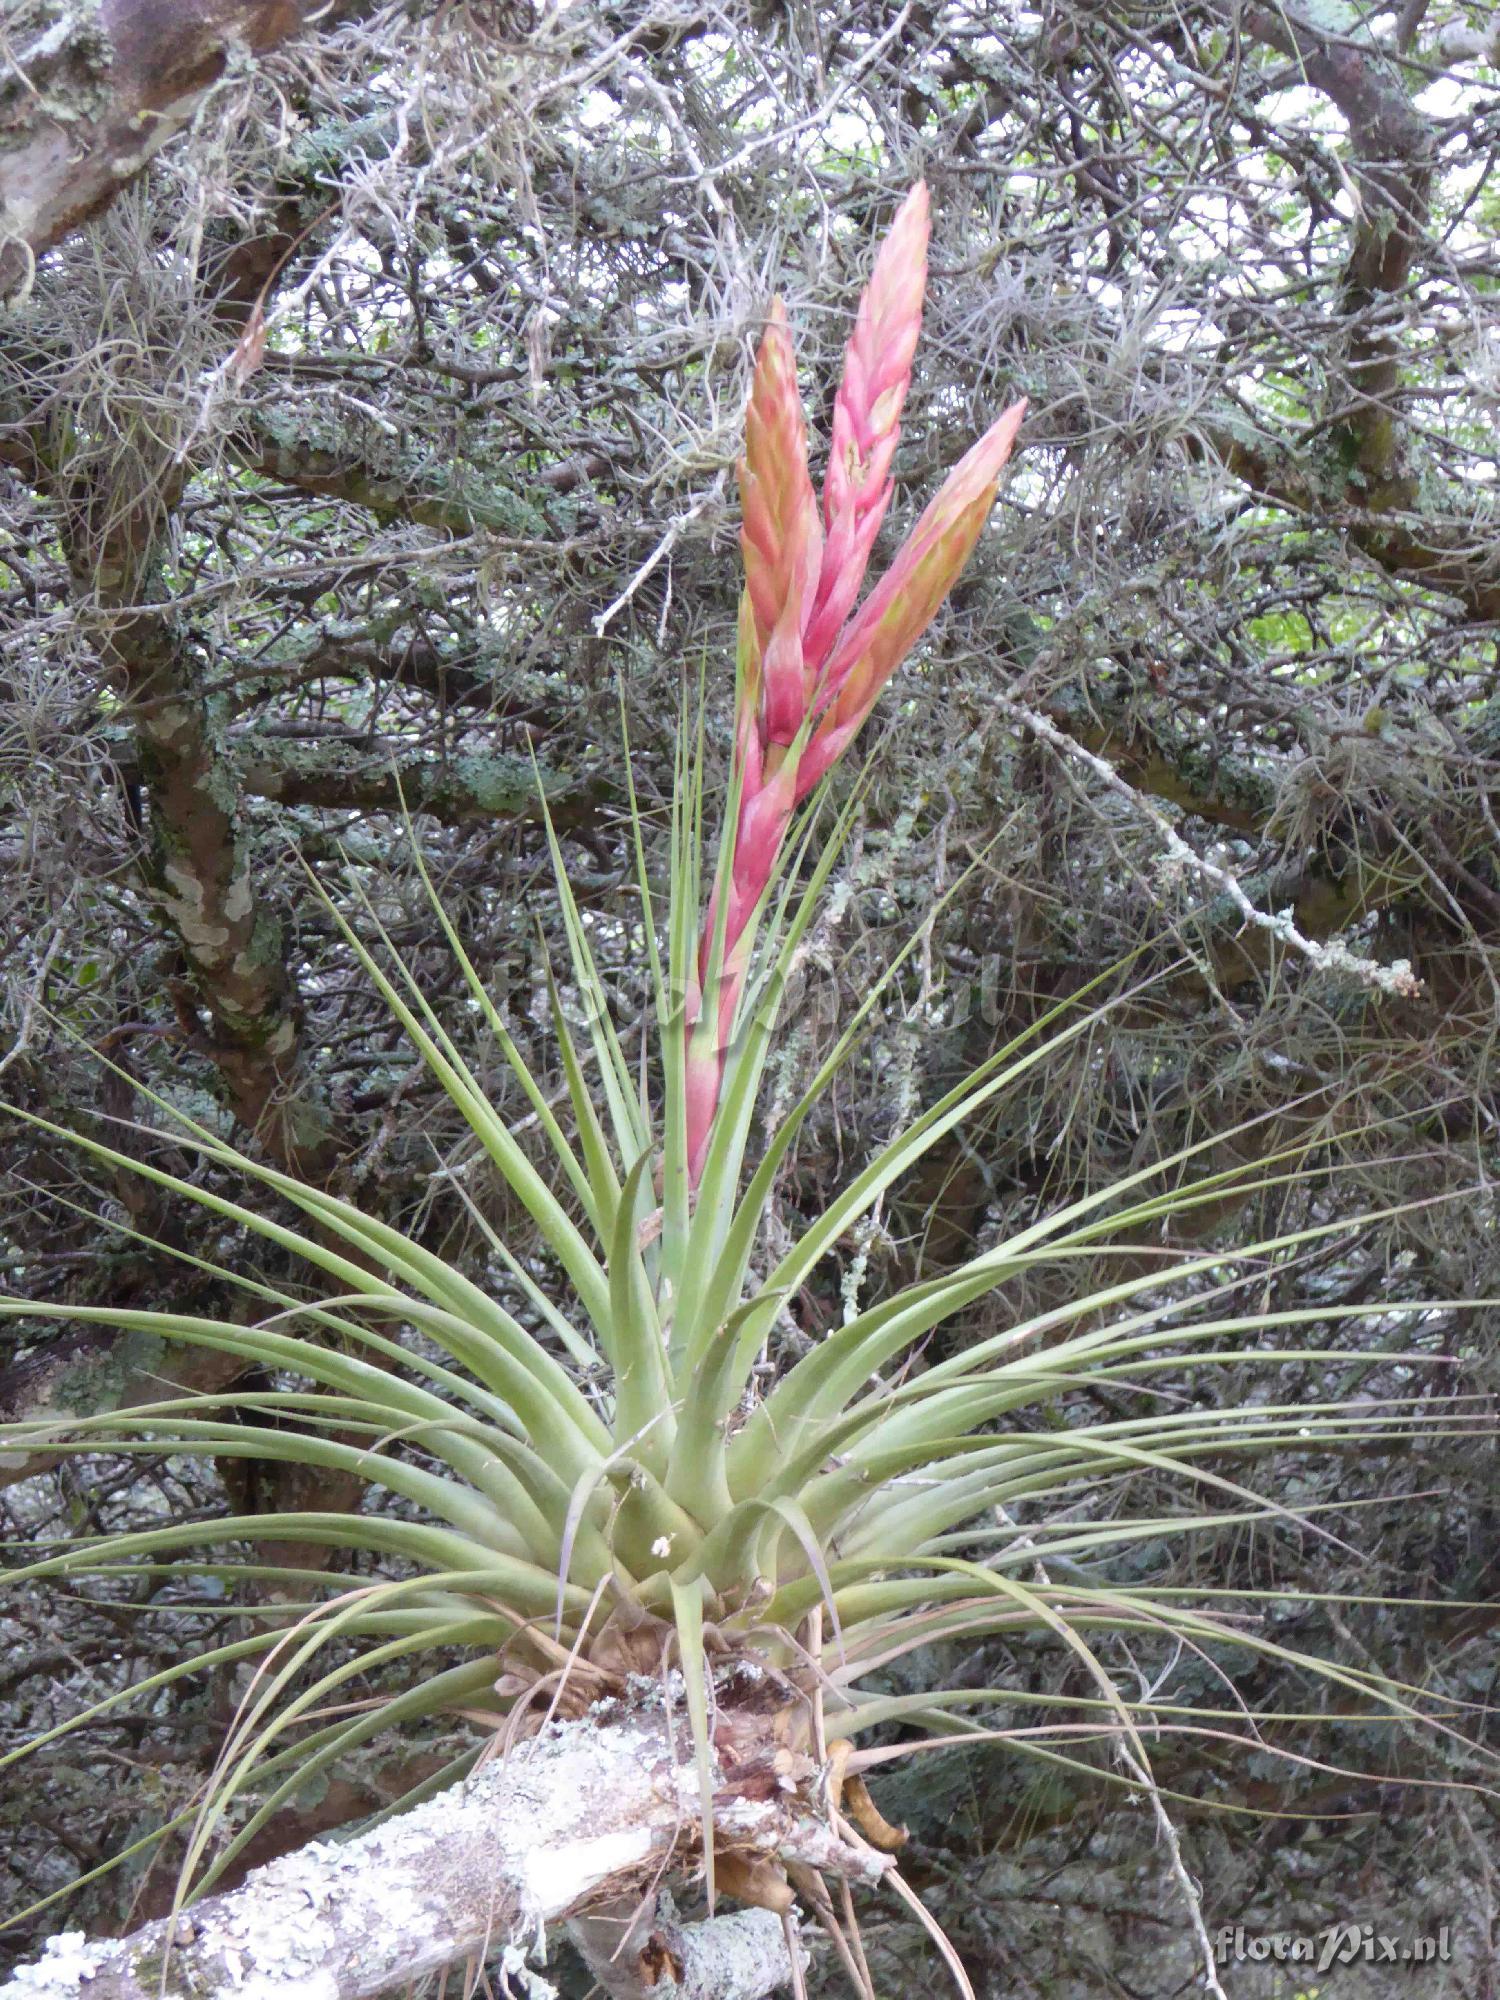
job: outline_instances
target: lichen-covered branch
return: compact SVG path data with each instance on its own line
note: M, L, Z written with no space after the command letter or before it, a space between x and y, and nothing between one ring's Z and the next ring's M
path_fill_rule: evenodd
M0 1367L0 1423L16 1424L57 1417L60 1431L80 1417L157 1402L169 1393L211 1393L221 1390L244 1371L236 1357L179 1347L169 1353L155 1337L107 1329L78 1327ZM43 1450L0 1451L0 1489L45 1470L60 1454Z
M1035 710L1007 702L1003 706L1036 737L1087 767L1110 790L1125 797L1157 831L1171 867L1209 883L1225 897L1242 922L1297 953L1320 970L1345 973L1384 993L1409 998L1419 993L1422 987L1405 958L1387 965L1353 952L1334 937L1330 943L1303 933L1292 910L1263 911L1248 895L1237 876L1195 852L1172 826L1120 777L1113 765L1055 727Z
M1379 567L1458 597L1476 621L1500 618L1500 565L1493 534L1435 523L1400 397L1403 366L1408 366L1406 317L1402 310L1428 229L1441 128L1414 100L1398 56L1379 42L1360 9L1342 4L1219 9L1251 37L1292 60L1304 84L1325 95L1347 122L1354 212L1339 296L1342 351L1330 373L1325 418L1305 448L1289 450L1225 424L1208 424L1205 432L1227 468L1257 491L1301 512L1328 519Z
M1111 701L1092 686L1086 693L1066 685L1050 695L1043 706L1048 720L1083 749L1104 756L1120 777L1136 790L1162 799L1199 818L1246 833L1263 834L1274 811L1278 787L1273 774L1250 765L1245 758L1220 754L1210 742L1158 709L1148 714L1123 702Z
M228 714L221 697L208 692L206 664L183 619L166 600L162 566L168 528L185 476L181 467L140 461L118 468L65 466L50 484L70 568L79 622L120 699L149 805L150 871L163 914L180 943L208 1026L202 1038L237 1117L289 1171L315 1178L325 1173L338 1153L328 1113L311 1087L301 1060L298 997L287 967L279 923L257 884L254 851L241 811L240 786L227 746Z
M1320 0L1316 6L1253 6L1235 10L1250 35L1294 61L1305 84L1327 96L1348 124L1357 201L1350 253L1343 272L1343 306L1351 321L1347 365L1353 397L1347 415L1357 447L1358 468L1369 479L1380 479L1390 471L1394 453L1393 420L1384 400L1396 382L1401 349L1392 322L1369 310L1379 298L1396 294L1406 283L1427 220L1438 125L1413 102L1397 58L1377 41L1362 8Z
M415 436L356 438L301 406L289 415L260 412L255 428L237 439L237 456L247 469L318 497L343 501L382 517L397 517L460 536L480 531L511 545L555 549L557 538L539 507L510 481L485 474L438 451Z
M0 1987L4 2000L214 2000L253 1990L259 2000L357 2000L406 1984L470 1954L507 1952L518 1965L546 1927L598 1906L651 1895L672 1869L692 1865L699 1813L692 1749L681 1720L642 1708L560 1725L511 1749L461 1785L345 1845L314 1843L255 1872L237 1889L211 1897L120 1940L88 1940L79 1932L53 1937L44 1957ZM616 1963L619 1978L705 2000L758 2000L792 1976L782 1922L767 1911L697 1926L638 1925ZM802 1792L780 1790L772 1777L775 1747L768 1726L763 1758L715 1770L715 1829L741 1853L772 1856L872 1883L890 1869L890 1859L837 1837ZM639 1963L649 1953L656 1977L644 1980Z
M791 1965L782 1921L761 1909L744 1910L696 1924L679 1923L669 1891L656 1897L627 1899L616 1913L595 1913L569 1921L568 1936L593 1975L597 1988L611 2000L754 2000L789 1983Z
M611 795L607 784L545 772L540 775L528 759L501 753L463 752L449 757L392 753L388 746L323 738L282 739L249 732L234 743L232 757L243 790L278 803L375 812L424 811L448 823L541 819L543 793L555 825L576 825L590 817Z
M514 724L556 726L559 719L556 701L545 704L516 695L509 685L508 664L497 652L443 650L418 632L399 640L394 637L395 620L328 621L298 654L277 658L274 671L281 685L288 688L327 677L345 677L356 682L385 681L433 697L441 708L479 709L495 719Z
M1381 570L1456 599L1476 625L1500 621L1500 540L1480 519L1449 523L1422 506L1416 479L1406 488L1398 481L1374 487L1349 482L1342 461L1325 452L1315 459L1245 425L1200 420L1183 444L1196 457L1206 445L1226 470L1261 497L1337 532Z

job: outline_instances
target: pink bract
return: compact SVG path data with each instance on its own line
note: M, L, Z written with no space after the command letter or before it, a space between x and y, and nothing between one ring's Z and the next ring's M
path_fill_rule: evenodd
M698 954L698 987L688 995L686 1060L689 1175L697 1187L717 1111L724 1056L746 970L751 921L776 870L791 815L848 747L888 679L922 636L968 560L992 504L1025 411L1024 401L1013 404L958 463L858 612L853 609L893 490L891 467L921 323L930 224L928 190L920 182L901 205L861 299L834 407L831 450L820 512L808 470L806 423L797 384L793 343L782 302L775 299L757 355L740 470L745 587L741 602L735 764L739 803L729 860L721 963L713 965L720 896L712 897Z

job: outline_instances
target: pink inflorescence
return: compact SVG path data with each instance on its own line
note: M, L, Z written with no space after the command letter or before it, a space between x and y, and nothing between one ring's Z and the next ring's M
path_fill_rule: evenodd
M860 303L834 408L831 453L820 510L808 470L806 429L790 332L781 300L774 301L756 361L740 475L745 582L739 617L739 691L735 751L739 805L730 860L720 966L712 980L719 893L710 904L699 952L698 989L688 994L686 1063L689 1174L698 1185L719 1098L724 1052L745 974L750 921L772 877L792 813L848 747L886 682L922 635L964 566L987 517L1026 407L1023 401L1010 406L954 469L858 612L853 609L893 488L891 469L920 326L927 273L930 198L919 182L898 211ZM716 989L706 1009L703 989L712 981Z

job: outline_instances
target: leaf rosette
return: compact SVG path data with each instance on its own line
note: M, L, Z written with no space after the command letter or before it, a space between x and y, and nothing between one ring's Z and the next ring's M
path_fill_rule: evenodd
M763 1367L780 1321L821 1264L934 1148L1097 1023L1106 976L1044 1013L886 1143L777 1256L766 1258L766 1211L807 1120L887 1005L911 946L893 960L773 1130L757 1124L762 1082L794 971L860 805L857 784L835 812L823 788L891 674L921 638L979 538L1025 408L1015 405L960 462L861 606L856 601L885 511L926 284L927 192L914 190L878 259L849 344L821 507L812 489L790 329L773 307L755 369L742 470L745 563L732 772L713 869L701 729L682 729L662 896L638 809L631 834L655 1025L655 1063L628 1059L556 834L548 827L578 1032L554 985L551 1011L567 1104L549 1098L425 873L433 919L545 1146L546 1167L521 1143L350 875L350 911L320 889L329 918L537 1231L557 1284L487 1232L525 1316L397 1227L234 1146L162 1098L153 1103L179 1145L244 1186L240 1200L82 1134L44 1129L275 1245L307 1278L284 1288L214 1267L243 1294L242 1317L0 1301L7 1315L91 1321L233 1355L274 1385L4 1432L6 1450L167 1452L284 1461L351 1477L388 1498L355 1511L228 1515L34 1551L11 1581L152 1571L245 1586L244 1631L99 1702L14 1755L213 1667L254 1668L202 1807L185 1816L183 1883L208 1889L300 1788L382 1732L442 1712L484 1725L447 1780L500 1735L678 1670L704 1766L737 1686L776 1690L766 1740L838 1768L859 1823L879 1835L858 1773L890 1752L846 1747L889 1725L983 1739L987 1712L1040 1699L1012 1686L891 1688L890 1669L909 1655L1031 1633L1053 1640L1083 1669L1069 1724L1010 1736L1029 1756L1092 1769L1091 1744L1121 1745L1117 1782L1147 1781L1146 1730L1258 1731L1229 1684L1217 1710L1119 1691L1100 1654L1118 1635L1171 1639L1200 1660L1296 1658L1247 1613L1254 1597L1118 1581L1111 1562L1148 1540L1165 1545L1234 1524L1308 1523L1241 1476L1248 1460L1428 1437L1438 1426L1412 1402L1216 1402L1212 1383L1262 1353L1270 1382L1290 1363L1346 1363L1337 1325L1358 1308L1214 1310L1236 1272L1297 1254L1363 1217L1174 1256L1169 1270L1137 1268L1141 1234L1230 1193L1287 1187L1309 1171L1307 1142L1261 1146L1228 1170L1220 1132L1062 1205L942 1274L854 1311L772 1380ZM1120 1277L937 1359L932 1333L1003 1284L1119 1245ZM1198 1401L1162 1400L1142 1416L1056 1422L1054 1412L1077 1387L1170 1378L1201 1384ZM1321 1658L1308 1663L1365 1723L1426 1714L1419 1691ZM292 1541L370 1556L389 1573L366 1583L225 1552ZM1143 1472L1181 1504L1133 1517L1127 1498ZM784 1886L729 1868L725 1883L779 1905ZM1432 1356L1363 1349L1363 1358L1418 1366ZM1444 1302L1390 1308L1421 1320Z

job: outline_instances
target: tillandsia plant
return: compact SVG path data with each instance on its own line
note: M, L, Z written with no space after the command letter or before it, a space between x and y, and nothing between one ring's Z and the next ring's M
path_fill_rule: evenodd
M941 1275L854 1310L774 1380L762 1366L784 1314L822 1261L934 1145L1098 1021L1086 997L1054 1007L891 1139L779 1255L766 1253L765 1216L800 1129L880 1013L902 959L864 1001L775 1129L757 1127L758 1094L787 986L859 803L856 786L836 813L819 792L892 673L922 636L977 541L1022 417L1019 402L960 461L861 607L858 594L885 511L926 284L927 195L915 189L881 250L849 343L820 510L812 488L788 322L774 306L756 362L742 469L744 572L732 770L716 865L704 862L709 784L684 729L670 827L669 889L662 909L639 811L632 842L657 1031L654 1067L628 1060L554 834L556 892L586 1027L576 1038L556 988L552 1014L567 1103L560 1116L434 892L431 909L552 1163L538 1168L349 876L355 914L327 913L547 1246L556 1287L488 1231L517 1310L389 1222L275 1169L160 1098L176 1143L246 1187L238 1200L85 1136L51 1132L278 1246L309 1282L281 1287L209 1266L244 1295L240 1317L4 1301L11 1317L49 1312L225 1352L265 1372L272 1386L4 1433L6 1449L152 1452L291 1461L363 1480L395 1501L355 1511L194 1519L34 1552L12 1581L149 1574L244 1583L243 1634L101 1700L30 1747L212 1667L257 1663L203 1806L185 1817L183 1884L207 1889L308 1780L382 1732L442 1712L501 1730L629 1692L637 1673L678 1672L704 1775L737 1686L756 1685L755 1727L821 1773L872 1838L884 1838L857 1773L890 1752L849 1747L882 1724L984 1739L986 1710L1027 1694L967 1685L893 1694L881 1674L917 1650L1031 1632L1056 1642L1084 1671L1076 1724L1012 1739L1035 1756L1091 1768L1091 1743L1112 1742L1116 1781L1147 1785L1146 1729L1254 1730L1232 1688L1218 1710L1117 1690L1103 1654L1121 1635L1171 1639L1205 1660L1292 1658L1232 1600L1110 1581L1110 1555L1234 1522L1288 1522L1288 1508L1247 1488L1233 1468L1259 1454L1409 1438L1424 1425L1414 1403L1216 1403L1212 1381L1262 1351L1269 1371L1349 1359L1327 1331L1343 1308L1219 1310L1246 1261L1288 1259L1334 1234L1332 1223L1178 1257L1169 1274L1123 1262L1118 1280L933 1360L931 1332L1009 1280L1127 1245L1194 1205L1294 1182L1305 1166L1295 1143L1224 1172L1208 1139L1067 1203ZM1165 1399L1142 1415L1051 1425L1048 1408L1080 1383L1145 1385L1170 1375L1204 1384L1201 1404ZM1420 1714L1423 1697L1370 1671L1314 1661L1359 1724ZM357 1585L276 1560L285 1539L374 1555L394 1573ZM718 1856L719 1882L777 1908L793 1899L783 1873ZM1182 1483L1183 1505L1136 1519L1127 1496L1140 1474ZM716 1836L708 1816L700 1856L713 1893ZM237 1543L266 1552L243 1569L225 1551Z

